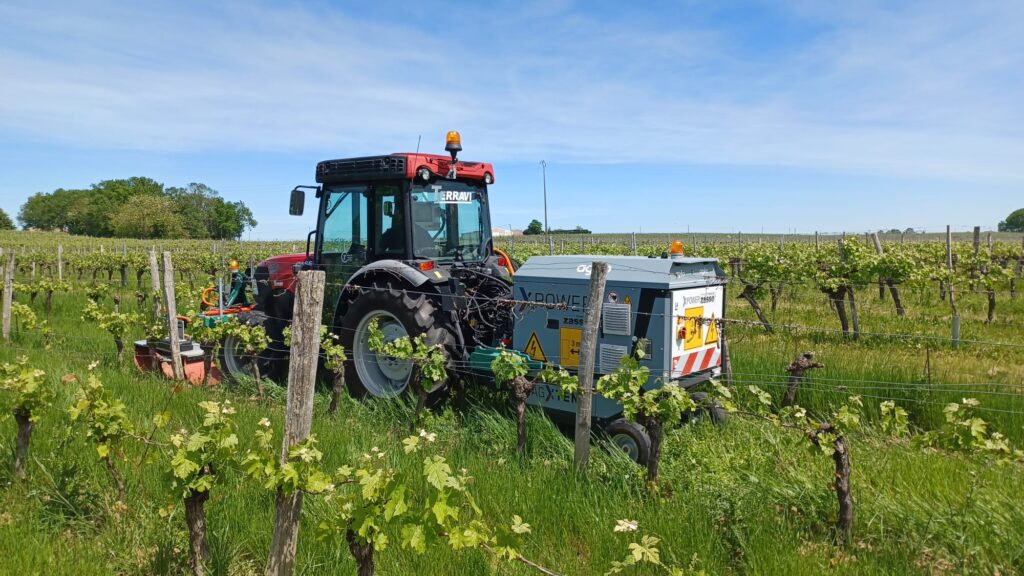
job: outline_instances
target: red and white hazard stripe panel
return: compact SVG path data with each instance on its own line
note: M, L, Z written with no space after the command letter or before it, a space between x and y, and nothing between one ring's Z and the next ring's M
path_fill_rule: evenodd
M676 356L672 358L672 378L678 378L693 373L702 371L712 367L720 366L721 362L721 352L719 347L715 346Z

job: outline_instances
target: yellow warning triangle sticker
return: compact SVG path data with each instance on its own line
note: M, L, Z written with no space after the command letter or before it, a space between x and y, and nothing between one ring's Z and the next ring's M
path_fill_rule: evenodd
M718 324L715 318L714 314L712 314L711 320L710 320L706 338L704 342L705 346L718 342L719 336Z
M541 362L546 362L547 360L535 331L533 332L526 346L525 351L533 360Z

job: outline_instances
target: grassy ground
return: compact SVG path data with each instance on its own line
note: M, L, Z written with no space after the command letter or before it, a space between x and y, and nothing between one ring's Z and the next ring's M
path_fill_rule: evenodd
M736 380L757 384L778 395L786 382L784 364L804 350L814 351L826 368L812 373L800 399L801 405L821 408L847 394L861 394L868 405L894 398L910 411L912 419L924 428L932 428L942 422L942 408L948 403L970 396L981 401L980 411L1006 434L1024 443L1024 332L1024 297L1012 299L1005 293L997 295L996 317L992 323L985 323L986 301L983 294L963 294L958 299L963 343L955 351L950 344L950 323L948 306L938 299L936 291L903 294L907 315L902 318L896 316L891 298L879 299L877 289L860 289L857 294L863 336L857 341L842 335L836 314L831 311L824 295L809 287L787 287L771 320L780 326L777 333L769 336L757 325L731 325ZM756 321L751 308L742 300L731 299L728 318ZM760 303L768 311L769 300Z
M474 475L473 489L488 518L504 523L517 513L534 527L522 553L562 574L603 574L639 535L612 533L616 519L638 520L641 533L660 536L662 556L676 565L700 567L712 574L1014 574L1024 572L1024 476L1017 465L998 466L982 458L921 449L867 430L850 438L856 506L855 542L849 549L834 546L830 526L836 515L830 458L808 450L809 443L797 433L757 420L735 417L722 429L700 424L673 431L667 441L662 470L663 496L649 495L638 469L622 458L598 451L585 478L570 473L572 448L566 437L539 414L530 414L528 457L516 458L514 424L504 406L484 400L464 411L440 410L426 426L438 433L450 461ZM167 382L115 364L110 336L78 320L84 297L64 294L49 319L65 343L46 352L34 334L18 332L12 345L0 347L0 362L26 353L32 364L46 370L60 391L54 407L43 414L33 437L33 458L27 485L12 480L9 458L0 467L0 573L41 574L181 573L185 570L187 540L180 510L165 519L157 511L174 500L161 461L143 461L141 447L128 444L122 469L128 479L128 507L113 506L107 475L81 433L70 429L65 410L72 389L59 378L99 358L98 375L125 403L140 428L156 412L169 405L175 426L194 426L199 416L198 400L227 397L236 403L243 447L249 445L258 420L268 415L280 437L283 401L256 402L245 388L187 389L173 395ZM1012 384L1021 385L1022 348L974 344L953 352L943 341L866 337L855 343L833 333L785 330L767 337L755 329L738 327L732 329L733 356L740 388L755 382L779 398L785 365L796 351L813 349L827 366L804 385L799 403L822 410L851 393L863 393L869 418L882 398L902 398L916 424L927 429L939 421L943 404L973 392L991 412L983 415L1019 441L1024 407ZM262 573L271 535L273 496L234 470L207 504L212 544L211 569L216 574ZM345 403L336 419L325 415L326 398L318 398L313 428L331 470L375 446L393 450L406 432L408 411L391 403ZM380 574L527 574L527 567L495 561L483 552L430 549L422 558L393 546L378 556ZM909 318L895 319L888 307L864 292L860 299L864 331L946 335L944 309L926 295L908 298ZM301 574L355 572L345 544L312 538L324 506L311 498L304 512L298 564ZM1004 300L996 324L983 325L983 297L963 301L965 338L1024 344L1019 331L1024 302ZM793 290L785 294L773 319L782 323L836 327L822 296L809 290ZM10 418L0 423L0 452L10 455L15 427ZM753 318L744 302L732 301L730 317ZM931 347L931 386L925 370L926 347Z

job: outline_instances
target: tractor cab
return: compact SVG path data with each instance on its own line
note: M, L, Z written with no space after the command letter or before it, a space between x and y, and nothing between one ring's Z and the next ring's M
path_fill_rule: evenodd
M313 188L319 201L316 229L310 233L305 254L268 258L257 268L256 278L270 287L256 307L273 340L287 323L291 313L295 270L304 267L325 270L327 278L323 319L351 354L345 379L354 395L393 396L406 390L411 367L395 361L380 362L367 346L370 327L375 322L388 340L406 335L423 336L427 345L442 344L452 362L466 362L473 347L511 341L511 317L502 311L511 294L512 261L492 243L487 187L495 181L491 163L460 161L461 139L457 132L448 132L445 149L450 155L406 153L322 161L316 166L316 187L296 187L292 192L290 214L302 215L306 188Z
M324 161L318 164L316 174L319 208L316 227L307 250L307 262L328 272L328 283L344 284L362 267L381 261L396 261L423 273L454 266L483 266L493 256L487 188L494 181L492 164L460 161L456 155L461 146L457 133L450 133L447 147L452 157L428 154L407 153ZM292 193L292 214L301 213L304 191L297 187Z

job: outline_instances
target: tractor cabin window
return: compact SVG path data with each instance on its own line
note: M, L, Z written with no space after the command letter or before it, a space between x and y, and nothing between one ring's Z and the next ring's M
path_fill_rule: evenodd
M466 182L443 180L430 184L413 186L410 195L413 220L413 245L415 257L457 261L462 260L480 260L485 253L484 238L484 198L482 188Z
M406 253L406 235L401 188L397 185L378 185L373 186L372 195L374 199L374 252L378 257L395 258L404 258Z
M368 229L367 223L368 213L368 202L364 186L330 188L324 214L323 235L321 252L325 254L338 254L347 255L350 260L365 261Z

